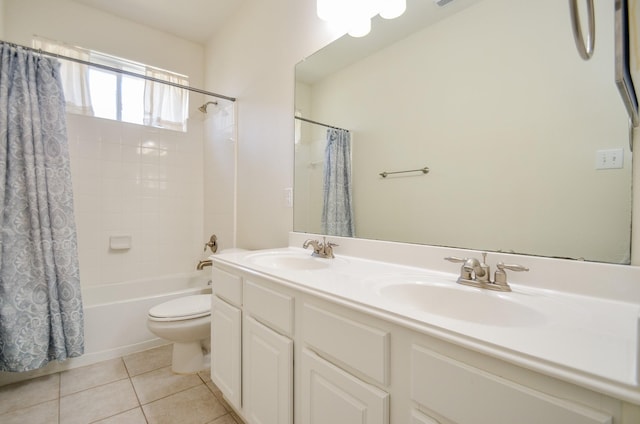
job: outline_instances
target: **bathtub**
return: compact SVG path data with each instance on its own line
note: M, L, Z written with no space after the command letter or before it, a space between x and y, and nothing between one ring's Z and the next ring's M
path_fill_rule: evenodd
M209 272L198 273L139 280L127 282L82 287L85 325L85 356L94 357L96 361L107 359L150 348L168 342L158 338L147 329L147 312L153 306L175 298L196 294L211 293Z
M210 280L210 271L200 272L110 284L82 286L85 326L85 355L60 362L53 361L43 368L21 373L0 372L0 386L17 382L53 373L93 364L169 343L152 334L146 327L148 309L153 306L172 299L193 294L211 293Z

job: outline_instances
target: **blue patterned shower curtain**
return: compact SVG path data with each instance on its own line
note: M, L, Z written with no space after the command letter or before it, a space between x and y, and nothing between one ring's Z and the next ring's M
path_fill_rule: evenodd
M0 42L0 317L0 371L20 372L40 368L52 360L61 360L81 355L84 350L83 313L81 298L69 157L67 144L64 100L57 62L19 47Z
M353 216L351 175L351 157L350 134L347 130L333 129L327 130L327 142L325 150L324 167L324 188L322 222L322 233L328 235L351 237L355 235Z

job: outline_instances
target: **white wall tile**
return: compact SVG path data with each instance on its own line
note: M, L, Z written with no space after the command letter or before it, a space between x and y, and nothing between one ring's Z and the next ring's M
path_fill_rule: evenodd
M81 272L82 285L109 283L192 271L200 258L197 249L203 241L202 142L202 131L197 125L195 131L184 134L94 118L68 115L68 127ZM109 250L109 236L124 233L132 235L132 248L124 251Z

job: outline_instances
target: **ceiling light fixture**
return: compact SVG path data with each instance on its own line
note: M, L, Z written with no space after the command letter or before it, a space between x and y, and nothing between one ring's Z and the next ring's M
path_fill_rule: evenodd
M406 9L406 0L317 0L317 16L321 19L346 31L352 36L357 37L361 37L366 35L370 32L371 26L371 18L378 14L385 19L392 19L401 16Z

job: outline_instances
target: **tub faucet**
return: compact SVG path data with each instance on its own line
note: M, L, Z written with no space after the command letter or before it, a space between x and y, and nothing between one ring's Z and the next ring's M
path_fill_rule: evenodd
M200 260L197 265L196 269L198 270L202 270L206 267L208 266L212 266L212 260Z
M312 256L324 258L334 258L333 247L337 247L338 245L334 243L326 241L326 237L323 237L323 242L321 243L317 240L307 239L303 244L303 248L306 249L310 246L312 246L314 251L313 250Z
M499 291L512 291L507 281L506 269L514 271L529 271L529 269L521 265L514 264L508 265L501 262L496 265L498 269L495 272L494 281L490 281L490 268L486 261L487 252L482 252L483 257L482 262L475 258L446 257L445 260L457 263L463 263L457 282L465 285Z

